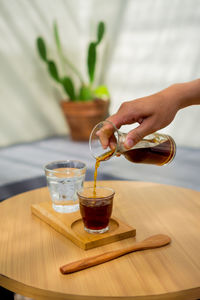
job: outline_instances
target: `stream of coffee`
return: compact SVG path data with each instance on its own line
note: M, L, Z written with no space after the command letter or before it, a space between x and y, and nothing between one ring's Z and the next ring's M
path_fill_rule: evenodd
M96 158L95 168L94 175L94 184L93 193L93 197L96 198L96 185L97 175L97 171L101 161L104 161L108 159L113 154L115 150L111 150L107 152L100 156Z

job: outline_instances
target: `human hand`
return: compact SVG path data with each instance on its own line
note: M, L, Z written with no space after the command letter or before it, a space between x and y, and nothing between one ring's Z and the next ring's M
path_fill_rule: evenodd
M173 91L173 86L153 95L130 101L122 103L122 104L117 112L105 120L112 122L118 129L123 125L137 123L139 124L138 127L132 130L127 134L124 146L128 149L140 141L145 136L165 127L171 123L175 116L179 108L176 99L176 93L177 92ZM115 146L116 142L115 138L113 134L114 131L111 125L107 124L99 134L100 140L104 149L110 146L111 150Z

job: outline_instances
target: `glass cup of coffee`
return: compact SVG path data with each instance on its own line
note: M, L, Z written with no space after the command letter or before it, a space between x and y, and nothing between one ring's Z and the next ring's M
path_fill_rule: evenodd
M78 195L80 207L80 211L82 218L84 226L85 231L96 234L108 232L109 228L109 223L112 212L114 195L115 193L113 189L105 187L97 187L94 194L94 187L88 187L83 189L77 193Z
M52 206L55 211L62 213L70 213L79 210L79 202L77 194L83 187L84 182L85 178L86 168L86 164L80 161L74 160L66 160L64 161L56 161L49 163L44 166L45 173L47 181L47 186L48 186L52 201Z

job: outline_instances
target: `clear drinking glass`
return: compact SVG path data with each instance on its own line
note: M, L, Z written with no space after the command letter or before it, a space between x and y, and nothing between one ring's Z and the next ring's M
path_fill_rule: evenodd
M90 150L92 155L95 159L102 158L101 160L107 160L116 155L123 155L128 160L134 163L139 163L159 165L159 166L168 164L174 159L176 152L176 145L172 137L168 135L156 132L145 137L130 149L129 150L125 148L124 144L127 134L119 131L114 124L109 121L104 121L97 124L93 129L90 135L89 144ZM104 143L107 138L107 136L111 136L110 141L110 145L105 150Z
M52 201L52 206L55 211L62 213L69 213L77 211L79 208L79 203L77 195L77 192L83 188L83 184L85 179L86 166L83 162L75 160L68 160L64 161L55 161L48 164L44 166L45 173L47 181L47 186L48 186Z
M114 193L115 194L113 189L105 187L97 187L94 195L94 187L88 187L78 192L79 201L80 205L80 211L84 225L84 229L89 233L103 233L109 230L109 221L112 213Z

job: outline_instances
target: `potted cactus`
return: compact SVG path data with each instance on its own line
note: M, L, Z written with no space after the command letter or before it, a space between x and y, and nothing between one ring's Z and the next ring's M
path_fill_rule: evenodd
M61 85L66 95L66 99L61 100L61 107L68 123L72 139L77 141L88 140L91 131L95 124L103 120L108 116L108 112L110 100L109 92L105 85L97 86L94 85L95 74L97 55L97 49L103 38L105 33L105 26L104 22L99 22L97 26L97 31L96 40L89 43L87 55L87 67L88 79L86 83L81 74L74 64L67 58L63 51L56 22L54 22L53 30L58 54L62 66L67 70L71 69L74 75L78 78L79 85L76 89L72 78L67 75L61 76L56 65L55 61L48 57L46 43L42 37L38 37L36 41L37 49L40 57L47 66L48 71L52 79L59 85Z

